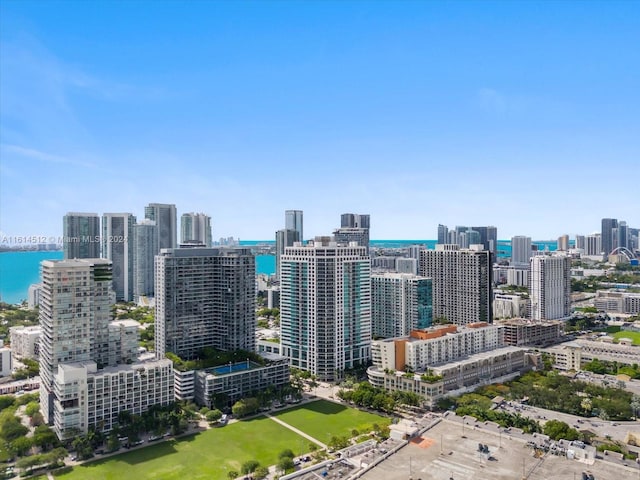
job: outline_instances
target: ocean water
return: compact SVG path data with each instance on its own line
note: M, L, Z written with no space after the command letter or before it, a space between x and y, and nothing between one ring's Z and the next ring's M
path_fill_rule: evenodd
M40 283L40 262L44 260L58 260L63 258L63 251L45 251L41 252L31 251L24 252L0 252L0 301L12 304L19 303L27 299L28 289L31 284ZM270 275L275 273L275 255L256 255L256 272Z
M0 252L0 301L8 303L18 303L26 299L29 285L40 282L40 262L44 260L55 260L64 258L62 251L46 251L40 252L29 251L25 252ZM420 243L430 249L435 248L436 240L371 240L371 246L381 248L401 248ZM256 273L270 275L275 273L275 255L256 255ZM498 258L511 257L511 246L509 240L498 240ZM551 252L557 248L556 241L533 241L540 251L548 248ZM274 245L275 241L241 241L240 244L244 246L253 246L261 244Z
M40 262L44 260L58 260L63 258L63 251L26 251L24 252L0 252L0 301L7 303L19 303L23 300L27 299L28 288L31 284L40 282Z

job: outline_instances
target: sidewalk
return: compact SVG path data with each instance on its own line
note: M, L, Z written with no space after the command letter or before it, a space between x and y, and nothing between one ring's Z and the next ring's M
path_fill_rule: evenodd
M318 445L323 448L327 448L327 446L318 440L305 433L298 429L286 423L279 419L274 417L270 414L266 412L265 416L285 427L312 442Z

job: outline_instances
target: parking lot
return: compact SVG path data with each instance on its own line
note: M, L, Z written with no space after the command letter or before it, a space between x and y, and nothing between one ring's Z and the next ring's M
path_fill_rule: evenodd
M511 480L525 478L529 480L581 480L583 472L590 474L597 480L636 480L640 477L638 468L633 464L627 467L599 460L591 465L574 460L569 460L564 456L536 451L526 444L533 437L517 433L501 433L497 430L466 425L463 433L462 425L452 419L443 421L424 433L420 439L411 443L363 475L364 480L473 480ZM479 444L485 445L489 448L487 453L479 452Z

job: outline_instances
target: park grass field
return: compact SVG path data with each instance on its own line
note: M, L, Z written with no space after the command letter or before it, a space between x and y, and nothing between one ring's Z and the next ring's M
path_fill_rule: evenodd
M195 435L154 445L75 467L71 472L57 475L56 479L67 480L113 480L136 479L188 480L202 479L215 480L227 480L227 473L232 470L240 472L242 464L249 460L257 460L263 466L276 465L280 451L288 448L297 451L303 443L305 447L310 442L292 431L265 417L233 423L221 428L211 429Z
M319 400L283 411L274 413L272 415L324 443L328 443L332 436L344 436L351 437L351 431L356 428L361 434L363 430L371 430L372 424L385 425L390 424L390 419L385 417L351 408L345 405L323 400Z
M629 338L633 340L633 345L640 345L640 332L628 331L621 331L610 334L608 334L616 339L625 338Z

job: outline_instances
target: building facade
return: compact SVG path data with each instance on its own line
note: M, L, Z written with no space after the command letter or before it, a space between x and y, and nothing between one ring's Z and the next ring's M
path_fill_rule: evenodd
M504 327L504 342L506 345L519 346L544 346L556 343L562 340L564 333L564 321L559 320L555 321L534 321L523 318L516 318L502 321L498 324Z
M294 230L283 229L276 231L276 278L279 279L280 277L280 267L281 257L284 253L286 247L292 246L297 242L302 242L299 230Z
M54 409L53 428L60 439L74 438L78 433L85 434L91 429L107 432L113 429L118 423L118 414L123 410L139 416L154 405L166 406L174 401L173 374L172 362L166 359L144 362L129 365L120 365L98 370L96 363L91 361L60 364L54 379Z
M461 327L454 325L447 325L434 327L424 330L413 330L409 336L390 339L372 341L372 355L373 365L386 369L404 371L407 367L412 371L424 371L437 365L448 363L469 355L494 349L504 346L503 339L503 327L499 325L492 325L485 323L478 323Z
M116 300L128 302L133 300L134 282L134 242L133 231L136 217L129 213L104 213L102 219L102 257L111 260L113 268L113 279L112 283L116 296Z
M460 325L471 323L492 321L492 257L490 252L476 245L469 249L461 249L456 245L436 245L436 250L425 250L421 251L419 274L424 277L432 278L433 286L433 315L434 319L444 318L448 321Z
M514 236L511 240L511 247L512 251L511 260L511 265L517 267L529 266L529 264L532 253L531 238L526 236Z
M22 359L37 359L39 356L39 345L42 332L42 328L39 326L15 326L9 328L10 339L12 352L15 358Z
M371 278L372 314L372 331L374 338L388 338L408 335L412 330L428 328L432 324L433 314L432 283L431 279L410 274L390 273L383 274L372 274Z
M137 302L141 297L146 297L153 296L155 291L154 270L154 266L155 256L158 251L157 242L158 238L157 227L154 221L145 219L134 225L133 230L134 259L133 264L133 290L134 298Z
M231 405L242 398L249 396L255 392L263 391L270 388L278 389L290 383L290 370L288 358L264 353L265 365L260 365L249 362L243 362L234 365L211 368L194 372L194 399L197 404L212 408L212 399L221 394L225 395Z
M145 209L145 219L154 221L156 225L156 242L157 250L154 255L158 253L161 249L177 247L177 214L176 205L170 204L150 203Z
M69 212L63 218L63 253L65 259L100 258L100 219L97 213L85 213Z
M614 313L634 315L640 315L640 293L624 292L616 290L597 290L594 305L599 311L610 313Z
M282 354L290 359L291 366L311 372L321 381L332 381L341 376L343 371L368 361L370 357L371 331L371 286L370 259L364 247L355 245L341 246L328 237L320 237L304 246L287 247L281 259L281 285L280 314Z
M28 289L28 295L27 304L29 309L34 309L39 306L40 302L40 295L42 287L42 283L37 283L35 284L31 284Z
M212 236L211 217L203 213L195 213L186 213L181 216L181 243L186 244L198 244L209 248L212 247Z
M5 377L11 375L13 366L12 361L12 349L5 347L0 347L0 377Z
M211 347L221 350L255 350L256 311L255 257L249 248L215 248L164 249L156 258L155 275L156 292L155 301L155 339L156 353L161 359L167 351L186 359L196 358L204 347Z
M173 400L173 375L172 362L164 359L148 363L137 363L138 323L127 320L110 323L111 309L115 302L115 295L112 289L112 263L105 259L76 259L78 260L42 261L42 281L43 285L39 319L42 332L40 343L40 405L44 418L54 429L60 439L66 439L78 433L86 433L91 426L101 431L110 431L120 411L126 410L140 414L152 405L165 405Z
M565 318L571 314L571 300L570 296L571 290L571 261L570 257L563 255L537 254L531 258L530 269L530 278L531 318L535 320L551 320Z
M285 210L285 230L293 230L298 232L298 238L300 242L304 242L303 229L303 211L299 210Z
M614 248L614 244L616 236L614 236L614 230L618 228L618 223L617 219L611 218L603 218L601 222L601 241L602 251L607 256L611 253Z

